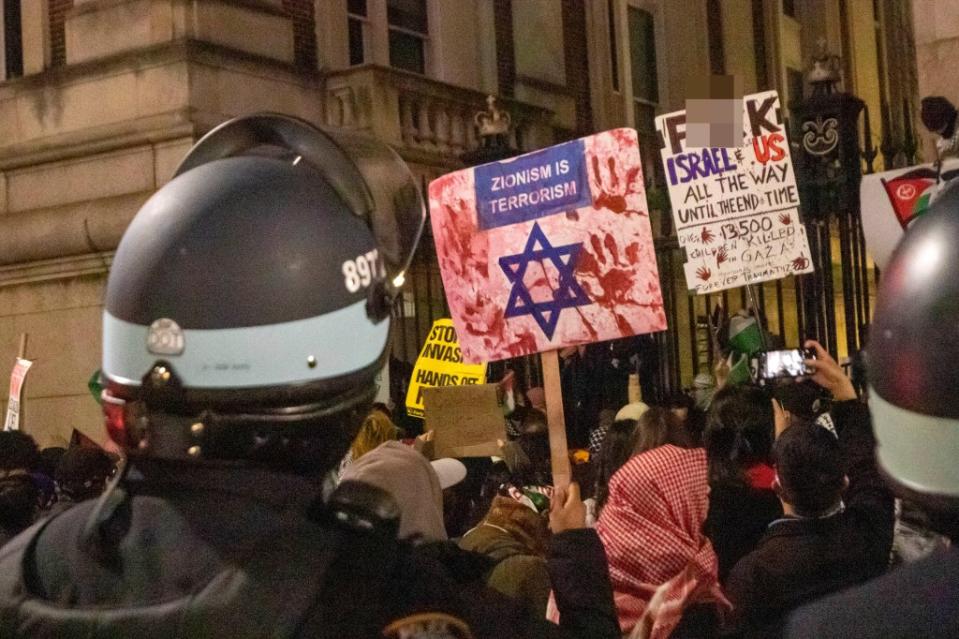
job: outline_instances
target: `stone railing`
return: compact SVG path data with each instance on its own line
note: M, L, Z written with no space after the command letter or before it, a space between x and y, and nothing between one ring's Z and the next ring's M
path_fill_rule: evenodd
M327 75L325 85L325 121L328 126L352 129L367 132L391 144L408 159L445 164L454 163L462 153L475 149L479 143L474 122L475 113L486 110L486 94L399 70L371 65L365 65ZM551 111L513 100L501 100L496 104L512 116L511 142L516 149L526 152L552 143Z

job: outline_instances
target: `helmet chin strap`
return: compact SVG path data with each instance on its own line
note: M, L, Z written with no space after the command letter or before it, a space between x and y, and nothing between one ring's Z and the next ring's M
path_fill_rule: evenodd
M257 404L225 409L212 402L192 402L169 362L158 361L144 378L137 397L126 403L126 444L133 455L163 459L189 461L247 461L306 473L318 464L308 464L309 460L324 461L338 439L345 439L347 447L372 403L377 388L371 385L359 385L318 402L293 405Z

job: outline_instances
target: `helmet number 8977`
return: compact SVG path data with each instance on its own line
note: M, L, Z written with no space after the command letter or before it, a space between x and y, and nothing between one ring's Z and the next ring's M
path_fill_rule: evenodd
M377 269L382 270L378 255L378 251L374 249L351 260L346 260L342 266L342 271L346 288L351 293L356 293L362 288L368 287L377 277ZM381 272L380 277L384 276Z

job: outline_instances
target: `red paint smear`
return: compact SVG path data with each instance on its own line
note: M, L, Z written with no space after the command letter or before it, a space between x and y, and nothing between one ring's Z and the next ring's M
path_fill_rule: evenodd
M594 277L602 287L603 293L594 292L590 297L595 302L610 309L619 303L630 303L628 296L633 284L632 274L624 269L616 268L603 272L596 255L584 250L580 255L576 272L585 275ZM598 244L598 239L595 235L591 235L591 243Z
M618 176L616 170L616 165L614 157L609 157L607 161L608 168L611 176L612 183L612 187L617 188L619 185L619 181Z
M589 236L593 251L594 259L597 259L600 263L604 264L606 263L606 259L599 236L594 235ZM580 259L580 264L582 264L582 256ZM597 264L596 270L599 270ZM576 269L580 271L580 268Z
M615 238L611 234L607 233L604 239L605 248L611 253L613 264L617 266L620 266L618 247Z

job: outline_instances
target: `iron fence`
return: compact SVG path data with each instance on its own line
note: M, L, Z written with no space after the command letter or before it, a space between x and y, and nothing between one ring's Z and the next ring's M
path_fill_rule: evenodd
M806 338L816 339L840 358L851 355L864 346L880 272L873 267L866 251L859 200L859 183L863 174L871 173L878 151L872 147L867 114L864 130L857 129L854 156L844 158L845 166L834 164L817 173L797 171L797 181L803 194L801 208L816 272L754 285L756 307L766 326L783 348L800 347ZM645 380L643 397L654 402L689 387L698 373L711 372L715 365L708 318L718 305L725 317L750 305L745 287L707 295L696 295L687 290L682 267L685 257L672 230L669 211L653 214L657 261L668 329L654 335L655 361L643 369L655 379ZM433 320L450 316L429 224L407 275L408 285L394 311L397 330L393 354L400 370L410 371ZM497 379L507 365L514 370L525 388L541 385L542 377L538 355L490 365L490 379ZM913 136L909 134L899 146L885 137L881 149L886 169L914 162L916 147ZM395 402L402 404L402 384L397 384Z

